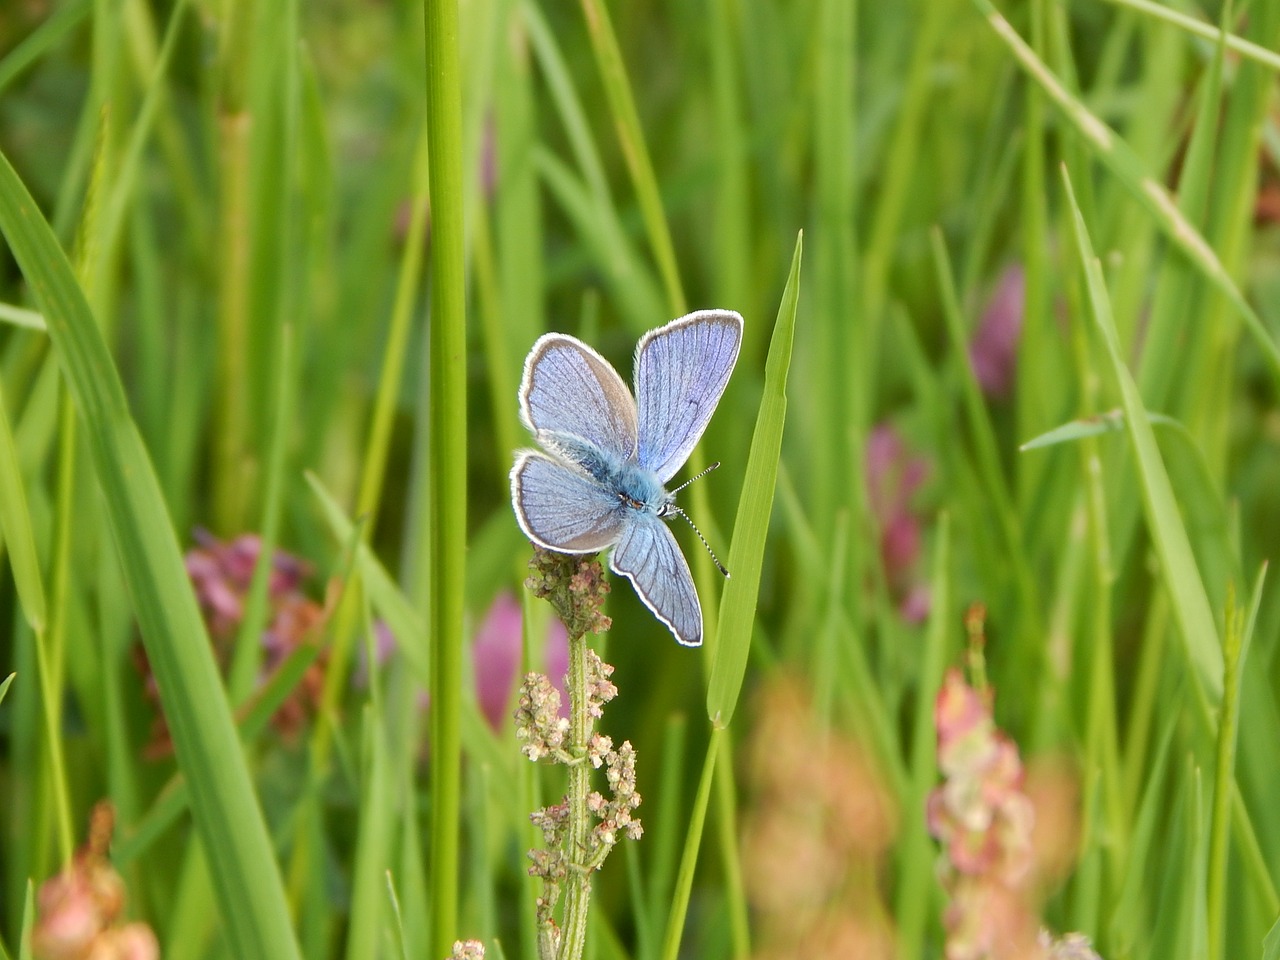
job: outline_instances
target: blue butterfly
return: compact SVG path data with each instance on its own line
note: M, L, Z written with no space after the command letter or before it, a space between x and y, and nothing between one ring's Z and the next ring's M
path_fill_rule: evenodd
M688 565L664 519L682 513L664 486L686 462L707 426L738 358L744 319L734 311L707 310L691 313L645 334L637 345L634 364L635 398L614 368L595 350L572 336L554 333L540 337L526 359L519 395L522 419L544 451L519 452L510 476L513 506L521 529L534 544L558 552L588 554L612 547L610 568L630 580L640 598L682 644L696 646L702 642L702 612Z

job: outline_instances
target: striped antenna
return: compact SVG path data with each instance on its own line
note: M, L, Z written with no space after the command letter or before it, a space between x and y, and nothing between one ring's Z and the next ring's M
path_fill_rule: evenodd
M691 527L712 559L717 568L726 579L730 579L730 574L726 567L720 562L706 539L688 515L680 508L673 503L668 503L661 512L659 516L665 516L674 513L682 517ZM720 466L720 462L716 461L669 493L673 495Z

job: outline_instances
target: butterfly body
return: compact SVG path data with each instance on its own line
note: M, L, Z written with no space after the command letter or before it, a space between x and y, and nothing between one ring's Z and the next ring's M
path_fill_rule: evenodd
M621 506L646 510L659 516L665 516L675 498L667 492L662 482L654 472L641 466L636 458L623 459L583 438L561 432L549 433L536 434L543 447L556 453L563 459L579 467L604 486L617 491Z
M712 310L691 313L645 335L636 348L634 398L612 366L587 344L561 333L541 336L527 357L520 391L521 415L543 450L520 452L511 473L513 509L524 534L542 547L568 553L593 553L612 547L610 568L630 579L641 599L684 645L697 645L703 636L701 610L688 566L664 520L679 511L665 485L686 461L708 423L736 361L741 341L743 319L732 311Z

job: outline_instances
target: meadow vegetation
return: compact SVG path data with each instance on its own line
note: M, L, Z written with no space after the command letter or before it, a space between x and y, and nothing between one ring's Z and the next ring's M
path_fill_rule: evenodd
M1132 0L924 0L870 5L839 0L377 0L17 0L0 13L0 958L283 958L579 958L1280 958L1280 591L1266 570L1280 536L1280 3ZM714 420L677 483L718 460L679 500L733 575L726 581L688 528L675 522L703 602L705 644L681 648L624 583L589 565L538 569L512 513L508 475L516 451L531 445L516 403L524 355L544 331L578 335L628 375L635 341L677 315L715 306L745 316L744 348Z

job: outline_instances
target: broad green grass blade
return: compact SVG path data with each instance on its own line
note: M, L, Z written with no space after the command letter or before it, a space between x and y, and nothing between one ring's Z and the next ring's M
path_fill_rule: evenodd
M24 617L35 632L42 632L46 623L47 611L39 558L18 457L5 400L0 391L0 530L8 555Z
M221 684L209 641L187 575L156 476L128 408L120 379L70 266L46 222L6 158L0 155L0 226L49 326L49 335L61 359L90 450L148 656L160 688L178 759L191 785L195 818L207 851L228 939L236 955L287 959L299 956L269 838Z
M764 389L736 517L728 568L737 574L727 582L721 599L719 631L707 695L707 712L714 726L727 727L734 714L744 678L754 624L769 521L772 511L787 403L786 386L793 345L803 247L803 234L797 237L790 270L775 323L766 367Z
M1106 288L1065 168L1063 178L1071 210L1075 241L1084 269L1091 311L1111 362L1112 374L1122 400L1128 432L1135 457L1147 520L1161 565L1163 579L1177 618L1197 689L1213 710L1220 704L1223 692L1223 657L1218 632L1164 464L1134 379L1124 363L1112 320Z
M0 704L2 704L10 686L16 677L16 673L11 673L2 681L0 681Z
M1076 99L988 0L973 0L995 31L1008 46L1021 67L1037 82L1085 141L1093 153L1133 195L1173 245L1183 252L1236 309L1261 350L1273 376L1280 380L1280 350L1264 323L1248 302L1203 236L1178 208L1165 187L1146 171L1143 163L1124 140Z

